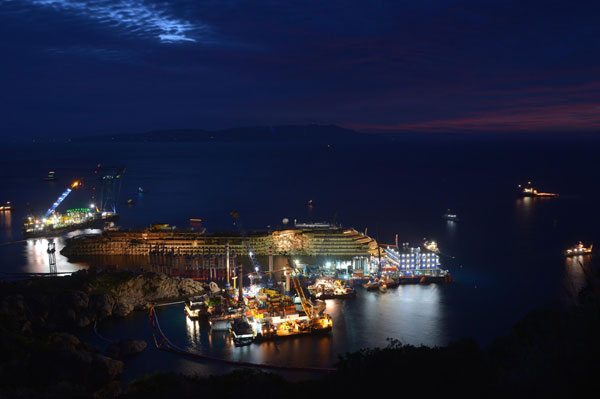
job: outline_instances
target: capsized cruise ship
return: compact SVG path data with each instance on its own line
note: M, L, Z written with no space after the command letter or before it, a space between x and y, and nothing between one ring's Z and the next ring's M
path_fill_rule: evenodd
M68 240L66 246L61 252L64 256L97 255L142 255L161 254L195 256L225 254L227 244L230 251L238 255L247 256L250 247L256 256L282 255L291 256L327 256L333 258L345 258L377 256L378 250L377 242L372 238L354 229L328 224L297 224L292 228L285 228L266 231L248 231L245 237L238 232L221 232L209 233L173 229L165 230L149 229L134 231L105 231L102 235L77 237Z

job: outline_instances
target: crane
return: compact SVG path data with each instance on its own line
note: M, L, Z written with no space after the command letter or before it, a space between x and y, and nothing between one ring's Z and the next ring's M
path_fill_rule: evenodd
M257 272L261 269L260 265L257 260L254 252L252 249L251 245L245 230L244 230L238 211L231 211L230 214L234 220L236 225L240 231L244 245L245 246L253 266L253 270Z
M315 316L318 316L321 311L324 310L324 306L320 307L315 306L305 295L297 276L299 273L288 254L285 254L288 262L288 268L287 272L290 273L290 279L298 296L300 299L302 307L306 315L312 320ZM291 275L292 270L296 275Z
M72 191L72 190L81 185L81 184L80 180L76 180L71 184L69 188L66 189L46 212L45 216L46 218L50 216L56 209L66 198Z

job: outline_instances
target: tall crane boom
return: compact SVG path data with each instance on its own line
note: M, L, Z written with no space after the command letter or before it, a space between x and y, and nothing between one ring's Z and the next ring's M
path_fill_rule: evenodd
M253 271L258 271L261 269L259 264L253 251L249 240L245 230L239 217L239 213L235 211L231 211L230 214L235 221L237 226L240 231L244 245L245 246L253 266Z
M80 181L76 180L75 182L71 184L71 186L64 191L47 211L45 215L46 218L50 216L56 209L66 198L72 191L72 189L80 185Z
M302 307L304 311L309 318L312 318L314 314L314 306L312 302L308 299L306 297L297 276L299 273L293 263L291 258L286 254L287 259L288 263L288 268L287 272L290 273L290 278L297 294L300 299ZM292 270L296 275L291 275Z

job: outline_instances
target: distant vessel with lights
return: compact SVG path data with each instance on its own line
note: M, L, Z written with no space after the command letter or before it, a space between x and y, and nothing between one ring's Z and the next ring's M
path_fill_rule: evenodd
M87 208L76 208L74 209L68 209L65 214L54 212L49 218L39 218L31 215L25 218L22 230L24 238L29 238L44 237L62 234L72 231L83 229L103 228L107 222L117 221L119 217L118 214L105 213L100 213Z
M570 248L565 251L565 256L569 257L583 255L588 255L592 253L593 244L588 247L585 247L581 241L578 244L573 247Z
M43 180L46 181L55 181L57 179L54 171L49 171L47 175L45 176Z
M457 214L448 209L446 213L443 216L442 214L442 218L448 221L455 222L459 222L460 220Z
M555 193L550 193L540 192L535 188L532 185L531 181L529 181L526 186L519 185L520 192L519 190L518 196L522 198L529 197L538 198L536 197L549 198L556 198L560 195Z
M0 211L11 211L15 209L12 206L10 201L7 201L5 205L1 206L0 207Z

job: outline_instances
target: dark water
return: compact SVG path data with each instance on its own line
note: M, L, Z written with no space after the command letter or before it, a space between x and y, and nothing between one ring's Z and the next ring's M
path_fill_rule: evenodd
M298 338L235 349L226 337L208 333L207 327L186 321L180 306L160 309L159 316L167 336L182 346L217 356L267 363L330 366L340 354L368 346L384 346L388 337L412 344L441 345L461 337L474 337L484 345L505 332L528 311L549 304L567 304L584 279L577 260L565 261L561 252L581 239L586 243L600 242L598 205L600 169L597 164L598 143L447 141L424 140L330 146L292 143L124 144L6 145L0 149L1 201L12 200L18 210L0 216L0 271L48 271L45 239L11 243L20 239L20 222L25 213L24 203L29 202L35 210L44 211L74 178L84 177L85 188L72 194L61 208L89 205L95 164L99 163L126 166L119 207L122 225L129 227L161 222L188 228L188 218L202 218L208 230L235 229L228 211L238 210L247 229L278 225L284 217L301 221L334 221L364 231L384 242L392 243L397 233L401 241L420 243L424 237L437 240L442 252L455 258L443 258L444 267L450 270L456 281L452 285L404 286L384 294L360 292L355 300L327 302L335 324L331 336ZM158 369L170 369L191 372L224 372L223 366L178 358L150 349L132 361L134 366L126 369L129 376ZM101 333L112 338L145 338L150 342L150 331L145 313L123 320L113 320L99 326ZM561 193L558 199L516 199L515 185L532 179L541 190ZM85 266L58 256L58 271L71 271ZM456 211L462 220L457 224L447 223L440 218L448 207ZM40 180L50 170L55 170L60 180L49 184ZM132 208L123 205L129 197L137 202ZM316 203L311 211L304 204L311 198ZM136 194L138 185L147 190L146 194ZM584 267L593 267L589 259L582 259ZM89 339L101 344L91 333ZM58 239L59 250L64 240Z

